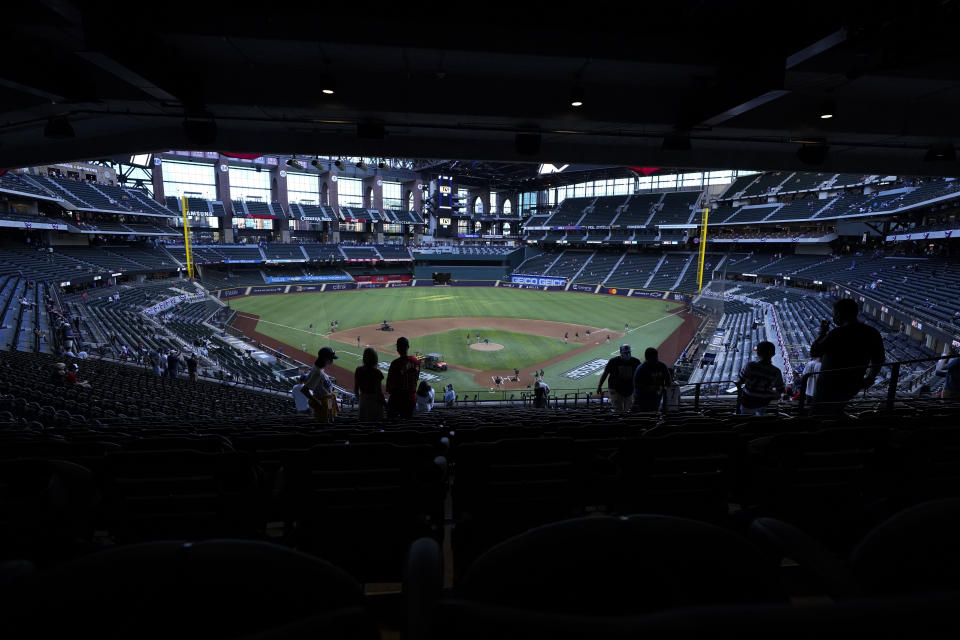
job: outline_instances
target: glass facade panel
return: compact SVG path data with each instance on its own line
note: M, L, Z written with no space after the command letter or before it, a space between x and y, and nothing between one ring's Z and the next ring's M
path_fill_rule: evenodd
M384 181L382 186L383 204L383 208L387 209L402 210L402 185L398 182L390 182Z
M162 166L164 181L164 195L181 197L185 195L203 198L209 200L216 200L215 173L215 166L210 164L187 163L164 160Z
M319 204L319 183L316 175L287 172L287 179L288 202L294 203L315 204Z
M339 177L337 184L338 196L338 205L342 207L352 207L363 208L362 181L358 179Z

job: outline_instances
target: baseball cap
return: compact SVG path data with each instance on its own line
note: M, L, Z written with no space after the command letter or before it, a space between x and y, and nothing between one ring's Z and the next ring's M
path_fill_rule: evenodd
M626 344L621 344L619 349L621 356L627 358L631 357L631 349L630 345Z
M322 347L318 352L318 359L323 360L333 360L338 358L333 349L329 347Z

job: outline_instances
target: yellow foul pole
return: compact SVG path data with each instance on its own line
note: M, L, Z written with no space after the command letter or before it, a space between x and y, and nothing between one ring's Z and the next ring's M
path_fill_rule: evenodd
M189 223L187 214L188 208L188 200L186 196L182 196L181 201L183 218L184 236L184 243L187 265L188 277L192 279L194 278L194 270L192 258L192 252L190 242L190 236Z
M699 254L697 278L698 288L698 293L702 293L704 272L707 231L709 209L705 207L703 212L699 248Z

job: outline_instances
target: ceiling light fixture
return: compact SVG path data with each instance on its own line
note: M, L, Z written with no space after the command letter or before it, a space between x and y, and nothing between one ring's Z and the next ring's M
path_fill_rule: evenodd
M357 168L363 171L367 170L367 165L363 162L362 158L356 165Z
M320 171L321 167L321 163L318 156L314 156L316 157L311 161L311 165Z
M287 166L300 169L304 168L302 164L297 161L296 155L293 156L286 161Z
M924 158L924 162L955 162L957 158L955 148L951 142L939 142L931 145L926 152Z
M583 87L579 86L576 86L571 89L570 102L571 106L575 107L579 107L583 106L584 102L585 93Z
M825 120L834 118L836 114L837 110L836 102L832 100L827 100L820 105L818 112L819 118Z
M342 159L339 159L335 161L334 164L338 169L342 170L343 168L343 164Z
M322 93L326 95L334 95L336 88L336 84L332 76L322 76L319 82Z

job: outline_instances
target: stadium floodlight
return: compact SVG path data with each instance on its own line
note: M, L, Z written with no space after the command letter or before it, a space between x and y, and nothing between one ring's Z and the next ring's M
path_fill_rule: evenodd
M286 161L286 165L293 168L302 169L305 167L297 161L296 155L293 156Z
M321 170L321 163L318 156L314 156L316 157L312 160L310 164L318 170Z
M356 165L356 167L362 171L364 171L368 169L367 165L363 162L362 158Z
M952 143L947 142L933 143L928 149L924 157L924 162L955 162L957 158L955 149Z
M341 170L343 169L343 164L342 159L338 159L334 162L334 166Z
M336 89L336 85L335 81L333 77L328 75L320 78L320 85L322 93L326 95L333 95Z
M583 87L579 86L574 86L571 91L570 102L571 106L576 107L581 107L584 102L584 97L585 93Z
M379 169L383 169L386 167L386 163L384 160L380 160L378 163L378 167Z

